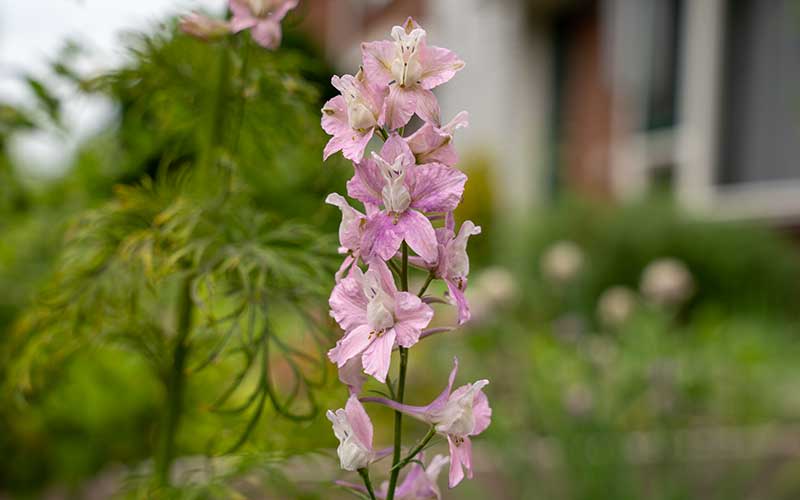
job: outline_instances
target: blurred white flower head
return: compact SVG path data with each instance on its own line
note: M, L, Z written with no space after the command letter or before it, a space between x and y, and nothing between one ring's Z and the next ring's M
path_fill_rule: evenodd
M662 258L652 262L643 270L640 286L641 294L650 302L662 306L675 306L686 302L694 292L694 281L690 272L682 261L672 258Z
M554 283L562 285L573 282L582 269L584 262L584 256L580 247L572 241L558 241L550 246L545 252L541 261L541 270L546 279Z
M596 311L597 317L601 325L613 328L621 326L632 316L636 308L637 300L637 296L635 292L629 288L624 286L613 286L603 292L598 301Z
M480 322L487 319L491 319L498 309L513 303L518 296L518 286L511 272L504 267L494 266L486 269L476 277L468 293L472 311L472 322Z

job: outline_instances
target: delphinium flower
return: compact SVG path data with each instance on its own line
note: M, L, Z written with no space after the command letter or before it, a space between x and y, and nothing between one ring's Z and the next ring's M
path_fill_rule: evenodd
M328 101L322 109L322 127L332 136L323 153L325 159L338 151L353 162L354 174L347 184L347 195L363 204L363 212L340 194L330 194L325 201L343 212L339 232L340 253L347 255L335 277L336 284L329 300L331 314L345 333L327 355L339 367L339 378L349 389L348 407L330 415L340 442L339 454L344 470L357 470L365 485L337 481L376 499L440 499L436 478L445 464L450 463L449 486L454 487L465 477L473 476L471 437L482 433L491 421L491 410L483 390L489 381L483 380L452 390L457 364L443 393L426 407L404 404L409 349L425 337L455 328L446 326L429 327L435 312L428 302L451 302L457 306L459 325L469 320L470 313L465 291L469 272L468 239L482 230L470 220L457 225L453 214L463 197L467 176L455 167L459 159L453 144L454 131L468 124L467 112L458 113L449 123L441 125L438 101L430 90L450 80L465 64L450 50L427 45L427 33L410 17L403 25L392 28L392 40L362 44L362 68L353 76L334 77L331 82L342 94ZM354 403L370 375L387 386L389 398L361 398L365 401L382 403L396 410L390 476L378 489L372 487L368 465L378 457L372 450L372 433L354 437L352 419L346 419L348 408L359 416L364 409ZM402 414L408 414L431 425L428 435L410 449L402 447ZM451 457L436 456L424 467L423 449L436 434L446 437ZM417 294L408 291L409 269L424 269L429 276ZM425 294L432 280L444 281L450 301ZM400 365L397 380L388 377L393 351L399 351ZM404 131L415 113L424 122L407 135ZM385 141L378 152L365 153L374 136ZM409 466L401 484L400 473Z
M432 308L415 295L397 289L390 271L384 262L377 260L371 263L366 274L356 267L350 276L341 280L334 289L329 301L333 317L345 331L345 335L329 353L329 358L341 368L352 358L360 355L365 372L384 383L389 368L391 353L396 343L404 347L410 347L418 341L422 330L428 325L434 314Z
M348 195L364 203L372 214L367 221L361 246L365 258L377 257L388 261L398 252L404 240L425 262L434 263L438 256L436 236L431 222L424 213L440 213L454 211L461 199L467 178L460 170L436 163L417 165L414 156L405 140L395 133L386 141L379 154L373 153L372 158L356 164L354 177L347 183Z
M277 48L280 44L282 37L281 22L288 12L295 8L300 0L230 0L229 6L232 13L231 28L234 32L238 32L249 29L254 40L264 48L273 49Z
M481 434L490 424L492 411L487 398L482 389L489 384L488 380L480 380L474 383L464 385L453 391L452 387L458 370L458 362L456 358L446 387L434 401L425 406L415 406L403 404L386 398L362 398L362 401L380 403L432 425L436 432L446 437L449 445L450 457L449 487L454 487L464 478L464 468L468 478L472 478L472 452L470 436Z
M427 45L427 33L411 17L401 26L395 26L391 33L392 41L377 41L362 44L364 70L369 78L379 84L389 86L389 93L383 109L383 122L391 129L397 129L407 124L415 112L427 122L439 125L440 119L439 105L431 89L447 82L460 70L464 67L464 62L453 52L443 48Z
M329 134L333 136L326 145L323 158L326 159L337 151L341 151L346 158L353 161L361 161L368 143L380 126L379 119L383 106L386 93L385 88L367 80L363 71L359 71L355 76L347 75L340 77L336 76L332 77L332 85L342 94L329 100L322 109L322 128Z
M208 41L226 36L230 33L231 27L229 23L225 21L209 17L196 12L193 12L182 17L179 22L179 26L182 32L204 41Z
M337 451L340 460L340 464L343 469L349 471L354 471L368 466L370 462L374 459L376 454L373 450L373 425L361 403L354 394L348 400L344 409L339 409L334 412L329 409L326 415L333 425L334 434L340 442Z

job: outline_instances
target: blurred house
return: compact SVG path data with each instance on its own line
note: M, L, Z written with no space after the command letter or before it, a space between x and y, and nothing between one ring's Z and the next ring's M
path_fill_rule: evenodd
M439 91L445 121L463 108L470 111L471 127L457 138L462 152L478 151L493 159L500 207L523 211L566 188L596 196L618 199L635 198L657 188L669 189L685 206L725 218L762 218L777 222L800 222L800 3L790 0L316 0L309 4L306 21L311 31L342 71L352 71L358 66L359 41L385 37L390 27L412 14L429 30L429 43L451 47L467 61L467 68Z

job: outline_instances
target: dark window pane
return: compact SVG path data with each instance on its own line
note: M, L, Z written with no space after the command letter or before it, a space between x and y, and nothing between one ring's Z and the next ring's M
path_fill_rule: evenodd
M726 47L727 52L724 83L722 158L718 178L721 184L800 179L800 4L795 0L732 0L729 4Z

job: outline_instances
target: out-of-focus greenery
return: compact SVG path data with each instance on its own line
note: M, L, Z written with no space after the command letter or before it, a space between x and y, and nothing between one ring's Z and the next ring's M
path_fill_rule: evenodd
M130 62L118 70L87 80L70 67L79 50L71 46L53 66L53 72L82 92L110 99L119 115L102 132L82 146L66 176L44 185L26 186L7 154L6 139L23 129L58 125L60 104L40 80L27 79L41 109L31 112L42 121L27 120L25 110L3 107L2 206L3 241L0 247L0 277L3 293L0 354L2 379L0 484L3 490L35 493L51 483L78 489L92 475L118 462L149 477L147 457L156 457L156 472L178 455L219 454L235 448L247 452L287 451L286 437L319 411L328 396L314 394L332 379L323 354L332 340L323 306L337 263L335 233L338 212L324 209L323 196L343 183L345 172L333 161L323 168L321 152L325 137L319 126L320 87L310 82L331 71L306 49L286 47L275 53L260 49L244 35L209 45L178 34L169 25L148 36L135 36L128 41ZM147 478L130 486L148 492L154 483ZM303 439L291 443L303 450Z

